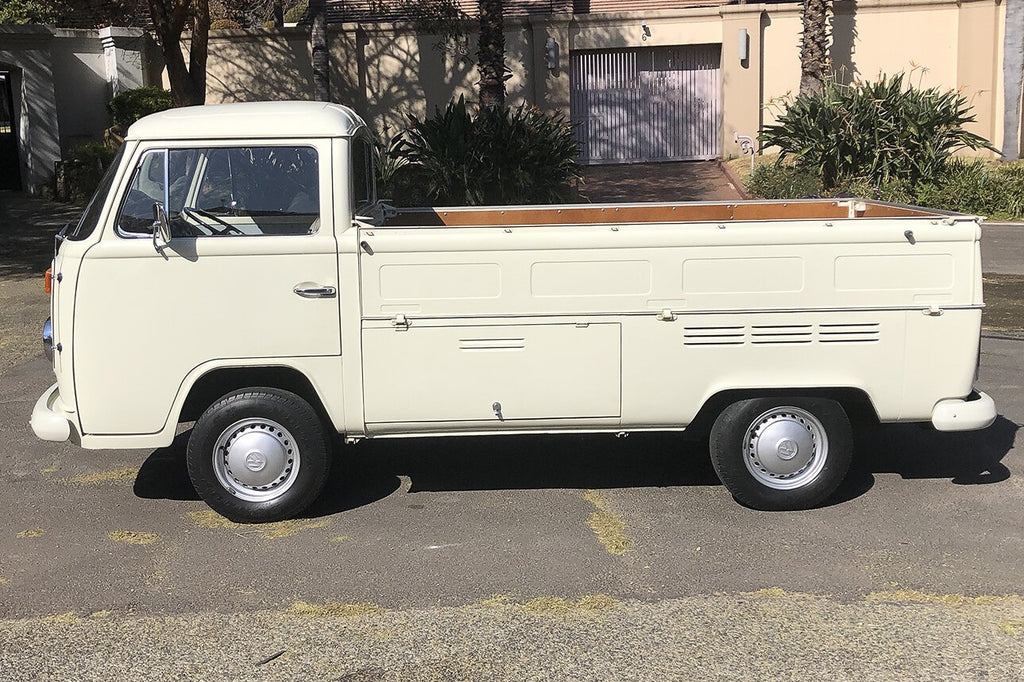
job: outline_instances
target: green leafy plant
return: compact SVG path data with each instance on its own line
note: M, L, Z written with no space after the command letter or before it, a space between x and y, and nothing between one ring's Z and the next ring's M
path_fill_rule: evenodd
M13 24L38 23L42 24L57 23L72 9L59 0L3 0L0 4L0 24L8 23Z
M456 205L555 203L564 202L569 195L572 181L581 177L581 170L577 163L578 144L567 121L560 115L548 115L535 108L524 106L512 109L488 107L472 112L462 96L423 121L411 116L400 153L408 162L408 166L400 171L403 181L417 187L423 200L429 203Z
M833 78L826 81L821 93L797 96L778 118L776 124L765 127L760 139L765 146L779 146L781 159L792 159L797 167L814 170L819 176L826 190L836 187L844 178L864 178L876 184L899 180L915 183L937 177L953 153L966 148L995 150L984 138L968 131L963 127L975 120L968 102L959 92L915 87L904 73L883 75L876 81L846 85Z
M751 174L747 183L747 189L750 194L765 199L793 199L820 196L823 190L822 183L819 175L812 169L798 167L792 164L777 161L772 163L757 166Z
M940 177L917 187L917 203L962 212L979 214L1001 219L1019 220L1024 219L1024 162L1009 164L997 164L976 159L955 159L947 165L946 172Z
M171 108L172 104L170 92L154 86L148 86L126 91L114 97L107 105L108 110L112 115L115 125L126 128L139 119L153 113Z
M295 23L301 20L308 8L308 2L302 1L292 6L285 11L283 17L285 23Z
M71 149L67 159L62 162L64 168L66 188L66 199L83 202L91 196L109 165L117 154L117 149L113 149L99 142L88 142Z

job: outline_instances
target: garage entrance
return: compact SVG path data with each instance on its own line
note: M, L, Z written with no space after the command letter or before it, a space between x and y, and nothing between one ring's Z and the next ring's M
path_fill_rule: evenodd
M570 56L570 103L571 119L582 147L580 163L591 164L713 159L721 154L721 127L720 44L573 52Z
M6 71L0 71L0 190L7 189L20 190L21 186L19 152L16 133L17 127L14 113L11 83L11 73Z

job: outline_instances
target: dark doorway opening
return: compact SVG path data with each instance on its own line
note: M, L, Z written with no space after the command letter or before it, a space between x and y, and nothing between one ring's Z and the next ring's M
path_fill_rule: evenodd
M21 183L20 164L17 135L17 125L14 113L14 104L12 94L12 76L10 72L0 71L0 190L6 189L21 190Z

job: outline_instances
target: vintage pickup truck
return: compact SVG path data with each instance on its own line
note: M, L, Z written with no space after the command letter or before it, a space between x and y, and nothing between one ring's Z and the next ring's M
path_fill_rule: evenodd
M193 422L186 462L196 490L213 509L234 520L257 522L293 517L314 501L325 486L336 432L348 443L375 437L677 430L707 424L712 461L723 483L739 502L759 509L798 509L822 503L844 478L852 457L852 426L864 422L926 422L943 431L984 428L997 417L992 399L972 389L979 357L982 292L978 217L853 199L765 202L394 209L374 197L372 153L365 123L345 106L308 102L236 104L177 109L147 117L130 127L124 147L79 221L61 233L52 267L52 310L43 337L58 381L36 402L30 422L38 438L96 448L154 448L170 445L180 424Z

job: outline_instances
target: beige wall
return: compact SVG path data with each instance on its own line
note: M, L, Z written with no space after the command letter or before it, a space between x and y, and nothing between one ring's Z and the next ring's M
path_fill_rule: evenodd
M23 189L32 193L40 192L52 179L55 163L82 142L103 140L104 130L111 125L105 103L122 90L148 84L143 65L147 55L148 39L142 30L112 27L96 30L62 29L38 25L0 25L0 69L11 73L21 181Z
M907 72L920 86L960 90L973 106L977 121L970 129L1000 146L1002 127L1002 105L1001 82L1003 5L995 0L966 0L962 3L938 2L931 0L860 0L856 3L842 0L835 3L832 56L835 65L846 78L873 79L881 73ZM800 6L795 4L771 8L770 21L763 34L765 58L764 85L765 123L771 123L780 105L799 88L799 62Z
M766 5L757 4L609 14L553 15L506 20L506 48L512 76L507 85L511 105L526 102L568 115L569 101L568 65L570 51L713 43L722 45L723 157L740 154L732 135L755 135L762 125L773 121L779 105L799 89L800 3ZM973 104L978 121L972 129L999 146L1002 128L1002 3L996 0L836 0L833 24L833 60L848 78L871 79L881 73L912 72L915 84L961 90ZM333 99L353 106L377 127L402 125L407 114L421 116L461 94L472 100L475 92L475 36L469 36L468 56L443 55L434 48L434 38L405 25L381 24L365 28L347 24L331 28ZM216 31L210 39L208 102L311 97L309 37L302 27L258 32ZM560 50L558 69L547 70L543 48L548 37L555 38ZM750 35L750 57L741 62L737 56L740 28ZM643 21L650 27L650 35L644 40Z

